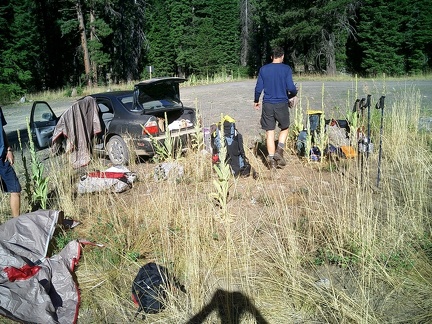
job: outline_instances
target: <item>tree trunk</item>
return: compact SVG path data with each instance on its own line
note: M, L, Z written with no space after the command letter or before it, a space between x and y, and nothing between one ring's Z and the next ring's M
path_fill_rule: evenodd
M90 39L91 41L95 41L96 35L96 31L94 23L95 23L95 18L94 11L92 8L90 11L90 24L91 28ZM98 76L97 65L95 61L90 58L90 61L92 73L92 80L96 85L98 82Z
M241 19L241 51L240 58L241 66L247 66L248 62L249 46L250 34L251 22L250 24L251 10L249 0L241 0L241 11L240 15Z
M336 75L336 68L335 47L335 37L334 33L332 33L328 35L327 44L325 52L326 54L326 74L330 76L332 76Z
M80 0L76 0L76 8L77 16L79 24L79 30L81 38L81 44L83 52L84 64L86 79L88 86L92 86L92 82L90 76L91 69L89 53L88 49L86 31L85 27L84 18L81 7Z

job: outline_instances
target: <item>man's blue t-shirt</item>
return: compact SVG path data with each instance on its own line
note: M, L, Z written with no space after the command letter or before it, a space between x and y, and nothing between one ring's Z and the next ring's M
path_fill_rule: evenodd
M294 96L297 94L297 90L292 78L292 71L290 67L283 63L270 63L260 68L255 89L255 93L254 102L258 102L262 91L264 90L263 103L279 103L288 102L289 98Z

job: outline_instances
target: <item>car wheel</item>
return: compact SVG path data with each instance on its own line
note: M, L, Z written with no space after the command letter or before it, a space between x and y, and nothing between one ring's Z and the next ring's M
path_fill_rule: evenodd
M120 136L116 135L113 135L109 140L106 146L106 148L110 161L115 165L127 165L129 161L129 150L127 145L125 141Z

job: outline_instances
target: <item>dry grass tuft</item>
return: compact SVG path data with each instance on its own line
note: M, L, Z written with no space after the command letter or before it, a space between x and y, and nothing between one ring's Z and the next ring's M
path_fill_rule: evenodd
M70 234L104 244L104 248L85 248L83 257L76 273L82 294L80 322L128 322L136 310L130 298L132 281L140 266L149 261L155 261L167 267L186 286L187 293L171 290L168 306L162 313L148 316L146 323L185 323L206 306L215 307L204 322L211 323L241 317L243 323L256 323L261 316L269 323L347 323L432 322L432 270L431 197L432 153L424 134L418 130L419 102L417 93L411 91L401 95L394 107L386 107L384 129L381 184L376 188L378 140L363 170L363 181L357 160L341 161L332 169L326 163L308 163L290 155L288 167L280 171L279 180L272 180L260 159L247 151L250 162L259 174L258 178L230 179L230 190L226 207L229 217L221 217L221 207L210 198L215 189L213 181L217 179L209 156L199 152L190 152L177 161L184 166L184 177L179 181L156 181L153 176L155 165L151 163L131 164L131 168L139 177L133 188L122 194L101 193L77 196L74 191L78 174L65 168L65 163L55 161L49 168L56 195L50 200L50 208L64 210L66 215L83 223ZM103 168L103 165L93 165L89 168ZM235 312L240 308L244 315Z

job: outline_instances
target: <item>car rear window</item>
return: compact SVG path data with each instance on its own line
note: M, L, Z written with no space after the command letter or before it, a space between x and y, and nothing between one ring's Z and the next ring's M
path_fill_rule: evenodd
M129 110L132 110L133 108L133 96L127 96L120 99L120 100L125 107Z
M165 83L159 83L154 85L142 87L138 87L139 91L138 101L141 106L146 110L159 110L169 108L181 108L182 104L178 96L177 84L169 82Z

